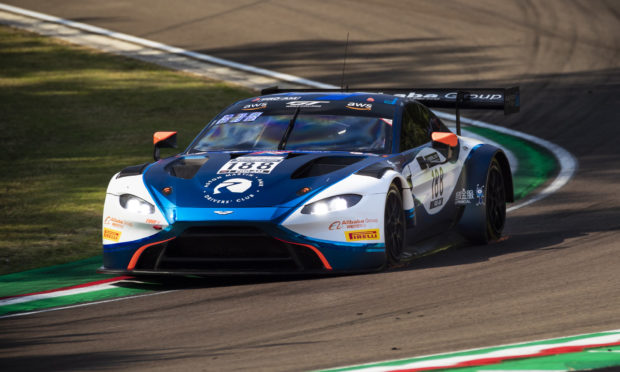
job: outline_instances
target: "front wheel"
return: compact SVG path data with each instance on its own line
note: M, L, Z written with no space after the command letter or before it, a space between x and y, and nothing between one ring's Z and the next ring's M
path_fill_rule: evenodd
M405 216L403 208L402 197L401 193L397 186L392 184L389 189L386 198L384 217L384 236L388 267L396 265L399 261L405 245Z

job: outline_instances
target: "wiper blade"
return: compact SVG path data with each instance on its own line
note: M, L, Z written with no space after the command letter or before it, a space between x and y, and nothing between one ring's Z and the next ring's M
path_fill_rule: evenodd
M288 126L278 146L278 150L283 150L285 147L296 120L299 114L301 107L302 106L298 106L295 111L294 115L290 121Z

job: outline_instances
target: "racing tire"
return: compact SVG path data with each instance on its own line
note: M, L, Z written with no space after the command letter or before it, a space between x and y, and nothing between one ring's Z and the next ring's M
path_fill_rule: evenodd
M505 184L501 168L497 160L493 159L491 163L487 174L486 187L486 233L485 242L493 241L500 238L506 221L506 193Z
M384 236L387 261L387 267L392 267L399 263L405 244L406 224L401 192L397 186L392 184L387 192L385 205L384 220Z

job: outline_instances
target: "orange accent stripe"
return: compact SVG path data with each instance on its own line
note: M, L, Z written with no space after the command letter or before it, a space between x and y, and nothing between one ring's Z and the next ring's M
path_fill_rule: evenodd
M333 270L329 263L321 252L315 247L311 245L307 244L292 242L287 241L276 237L273 237L276 239L286 243L298 245L303 246L309 248L315 252L322 262L325 268L329 270Z
M133 270L135 267L140 256L146 248L150 247L151 246L163 243L171 240L175 238L175 237L164 240L152 243L143 246L138 249L133 255L127 268L127 270Z

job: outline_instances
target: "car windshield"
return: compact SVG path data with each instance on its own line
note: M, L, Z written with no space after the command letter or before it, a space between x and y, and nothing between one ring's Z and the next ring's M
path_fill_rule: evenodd
M317 113L305 113L301 111L298 115L290 132L285 145L281 150L324 151L337 151L387 153L391 150L392 132L392 120L387 118L364 116L338 115ZM224 115L213 121L205 130L190 149L190 153L217 150L277 150L293 117L293 113L273 115L259 112L247 113L241 113Z

